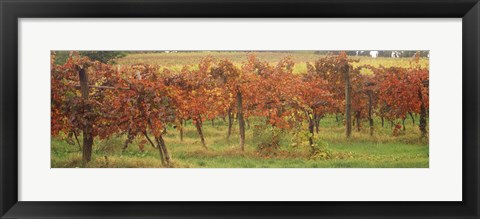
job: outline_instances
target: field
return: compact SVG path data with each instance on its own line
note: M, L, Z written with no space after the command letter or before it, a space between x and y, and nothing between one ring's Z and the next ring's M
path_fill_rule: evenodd
M245 61L247 52L224 52L202 52L180 53L152 53L130 54L127 56L118 60L118 65L129 65L143 63L148 64L161 65L173 70L180 70L185 65L190 65L193 67L208 55L219 59L228 59L238 65ZM283 58L287 56L293 56L294 61L297 63L294 67L294 72L297 73L305 72L307 70L305 62L315 63L314 62L325 55L322 55L304 52L298 52L294 54L286 52L261 52L256 54L258 58L271 64L276 64ZM412 59L410 58L396 58L396 59L385 57L372 58L367 56L352 57L360 61L357 63L353 63L354 66L367 65L391 67L395 66L400 67L408 67ZM424 67L428 67L428 58L422 58L419 63Z
M93 141L93 149L90 162L85 162L82 146L83 133L78 133L77 140L64 129L52 136L51 155L51 168L159 168L163 167L186 168L429 168L428 120L427 116L426 138L419 127L422 118L419 112L406 111L403 117L384 119L377 115L380 111L379 107L372 118L372 127L366 114L362 117L354 118L350 137L345 138L345 116L341 113L325 113L318 121L317 130L309 132L308 116L301 121L296 123L295 127L281 128L279 124L270 126L263 116L252 114L245 119L245 138L243 150L239 147L240 135L238 115L233 115L231 135L227 137L229 123L225 114L220 114L211 119L204 119L201 128L205 141L203 145L195 120L190 118L162 125L164 129L162 136L169 152L171 160L167 166L160 161L159 149L151 146L142 135L138 135L129 140L124 132L111 132L105 140L97 137ZM173 72L181 72L184 66L190 66L191 71L198 71L198 63L208 56L218 59L228 59L239 69L246 61L246 52L223 52L133 53L114 61L111 68L119 68L139 64L146 64L160 66L158 72L168 69ZM308 70L306 62L312 63L326 56L305 52L290 53L272 52L256 52L257 59L274 66L286 56L291 56L295 64L292 71L295 75L303 75ZM351 63L353 68L365 65L370 65L376 68L402 67L408 69L412 62L412 58L395 58L381 57L375 58L360 56L350 58L359 60ZM419 58L417 66L428 69L428 58ZM179 123L183 132L183 139L180 138ZM309 146L309 140L315 142L315 148ZM157 136L154 132L148 131L148 135ZM129 141L128 147L124 148L125 141ZM311 120L316 114L309 115ZM344 99L338 103L344 105ZM366 74L372 74L369 69ZM96 91L89 96L95 96Z
M320 134L323 140L329 143L328 148L333 157L329 159L310 159L307 148L290 148L292 135L283 136L282 142L284 146L278 156L268 157L263 155L257 151L256 141L253 137L253 129L247 127L246 136L246 149L244 153L238 149L238 134L232 135L229 142L226 138L227 124L222 120L216 120L213 127L210 123L204 125L204 132L209 150L203 149L196 131L192 123L186 126L184 141L180 141L178 131L170 127L165 138L171 152L174 167L206 168L211 167L264 168L293 168L297 167L304 168L319 167L342 168L376 168L380 167L391 168L401 168L422 167L427 168L429 164L429 151L427 142L420 140L418 128L407 123L407 134L400 137L392 137L390 124L386 124L383 129L380 124L376 127L380 133L372 138L366 129L359 132L353 132L352 139L344 140L344 130L333 117L322 120ZM158 150L149 146L145 146L144 153L138 149L138 140L131 145L123 153L122 148L125 136L95 142L94 159L84 167L121 167L126 168L145 167L150 168L161 167L158 156ZM81 153L77 145L69 145L66 141L55 138L52 142L52 167L60 168L71 167L83 167ZM238 133L238 129L233 132Z

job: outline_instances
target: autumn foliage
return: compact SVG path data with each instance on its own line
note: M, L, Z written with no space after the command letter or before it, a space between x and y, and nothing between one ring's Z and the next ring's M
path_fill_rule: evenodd
M173 71L163 67L141 64L129 66L109 65L72 53L65 64L59 65L54 63L55 53L51 58L51 131L53 136L63 133L76 136L84 135L83 147L89 147L84 139L108 138L114 135L127 135L124 149L137 137L144 138L139 145L141 151L146 144L158 149L162 163L168 166L170 162L170 156L163 136L168 126L172 126L179 130L182 139L184 122L190 120L195 126L203 146L208 151L208 146L201 130L205 121L217 118L228 118L229 129L225 136L230 136L234 119L237 119L241 138L239 144L243 151L245 140L245 120L251 117L262 117L267 125L282 130L300 129L307 123L310 145L314 144L314 135L319 133L320 120L327 115L345 116L346 110L350 112L357 129L361 129L361 120L368 120L370 128L370 135L374 135L373 120L374 116L390 121L401 119L413 114L420 115L420 129L423 137L427 135L426 120L428 114L429 98L428 86L429 70L416 65L414 60L409 68L393 67L389 68L366 66L353 67L352 63L357 62L344 54L323 56L314 63L307 63L307 71L300 74L293 73L294 61L291 57L286 57L275 64L263 62L253 54L249 55L243 63L237 64L225 59L217 60L208 56L195 66L184 66L181 71ZM89 162L90 156L84 148L84 161ZM89 78L85 81L80 81L83 73ZM343 124L347 127L352 124Z

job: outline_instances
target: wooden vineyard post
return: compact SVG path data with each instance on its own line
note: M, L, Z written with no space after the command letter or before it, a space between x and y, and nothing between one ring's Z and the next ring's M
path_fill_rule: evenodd
M427 135L427 131L426 129L427 123L426 125L427 110L425 106L424 99L421 88L419 88L418 93L419 98L421 102L420 111L420 122L419 127L421 132L421 136L424 137L428 136ZM427 80L423 81L422 82L423 86L428 88L429 84L429 81Z
M366 84L365 82L366 92L366 93L368 97L368 118L370 129L370 136L373 136L374 132L374 128L373 113L373 106L374 102L373 97L373 87L377 84L373 82L367 82ZM382 128L383 126L383 116L382 119Z
M369 103L368 112L368 117L370 129L370 136L373 136L374 130L373 113L373 102L372 91L370 90L367 91L368 97L368 105Z
M83 130L83 139L82 160L85 162L89 162L91 159L93 141L93 137L92 132L93 126L89 118L87 116L85 126ZM79 74L80 86L82 98L86 101L89 99L89 93L88 76L85 68L81 67L78 72ZM88 103L85 109L87 113L91 112L91 107Z
M421 101L420 114L420 121L419 128L420 126L421 135L422 137L426 137L427 133L426 128L426 110L425 106L423 102L423 97L421 91L419 91L419 97Z
M349 73L349 68L348 63L345 63L343 67L343 71L345 82L345 101L346 101L345 105L346 109L345 109L346 129L346 136L348 139L351 135L352 124L351 119L351 100L350 93L351 89Z
M242 107L243 109L242 102L242 95L240 91L237 91L237 117L239 124L240 143L241 150L244 151L245 137L245 128L243 114Z
M309 130L309 147L310 145L312 156L315 151L314 142L313 140L314 134L315 120L313 114L307 113L308 118L309 122L309 126L308 124Z
M228 129L227 140L229 140L231 135L233 123L233 119L232 110L230 107L228 110Z
M181 119L179 123L179 127L180 137L180 141L184 142L183 141L183 132L184 132L183 128L184 124L183 126L183 120Z

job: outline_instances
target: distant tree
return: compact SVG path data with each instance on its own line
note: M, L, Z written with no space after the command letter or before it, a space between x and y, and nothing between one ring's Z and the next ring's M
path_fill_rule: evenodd
M391 51L378 51L378 57L390 57L391 55Z
M114 63L115 59L116 59L127 56L127 52L107 51L82 51L77 53L79 54L79 55L88 57L89 59L99 61L106 64L110 63ZM71 51L55 51L56 56L55 57L55 64L60 65L61 65L65 64L68 58Z
M414 55L418 53L420 58L421 57L428 57L429 53L429 51L413 51L414 50L410 51L402 51L401 53L401 57L410 58L414 57Z
M362 51L358 51L358 56L370 56L370 50L360 50Z
M429 51L419 51L420 57L428 57L429 55Z
M66 62L69 57L69 51L55 51L54 62L54 64L58 65L62 65L66 63Z
M83 51L78 53L80 54L80 55L89 57L90 59L99 61L103 63L114 63L115 59L127 56L125 52L111 51Z
M357 55L357 51L351 50L353 51L346 51L346 54L349 56L356 56Z

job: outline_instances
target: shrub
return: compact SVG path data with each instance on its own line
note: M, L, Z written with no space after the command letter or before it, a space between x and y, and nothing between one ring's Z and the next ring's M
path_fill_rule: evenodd
M255 125L253 128L253 136L254 140L257 145L257 150L259 155L266 157L269 157L276 156L280 147L281 135L281 130L277 128L273 127L269 125Z
M330 150L329 151L329 146L328 142L323 139L319 136L317 135L313 136L313 144L309 146L309 142L308 138L312 135L308 132L303 130L298 130L292 137L290 145L293 147L301 147L310 150L310 155L309 155L311 159L328 159L332 158L332 154Z

